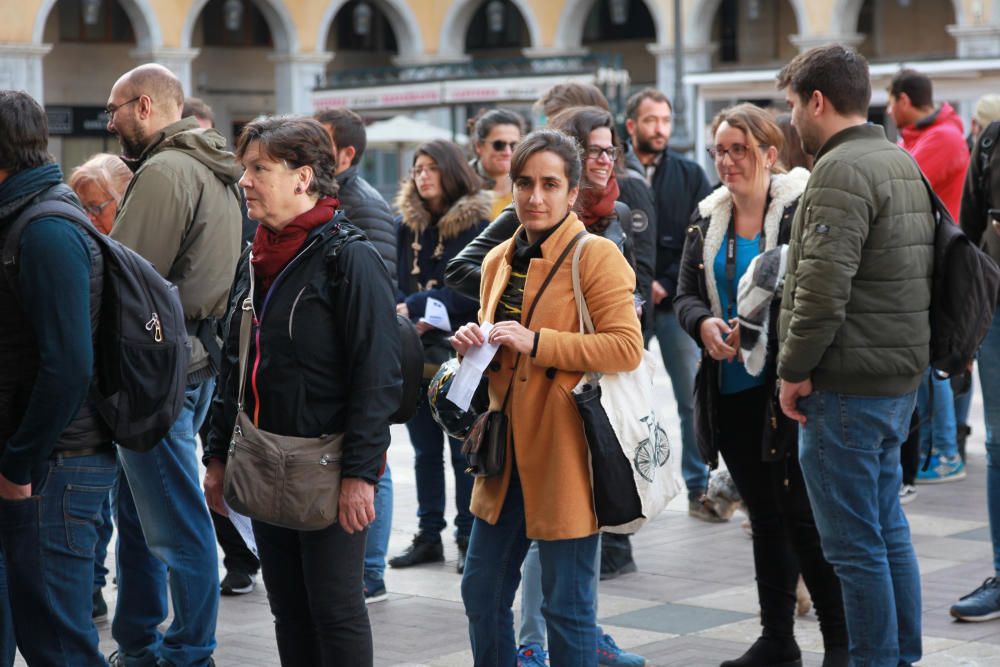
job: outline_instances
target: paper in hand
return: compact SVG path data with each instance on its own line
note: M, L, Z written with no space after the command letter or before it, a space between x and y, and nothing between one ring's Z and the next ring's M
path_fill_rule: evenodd
M229 518L250 551L258 558L258 552L252 527L250 518L237 512L229 506L229 504L223 499Z
M471 348L463 358L458 371L455 375L446 398L463 410L467 410L480 383L483 374L497 352L500 346L485 342L480 346ZM493 325L487 322L480 325L481 332L487 340Z
M422 319L433 327L451 333L452 329L446 306L440 301L429 296L426 301L425 309L425 313Z

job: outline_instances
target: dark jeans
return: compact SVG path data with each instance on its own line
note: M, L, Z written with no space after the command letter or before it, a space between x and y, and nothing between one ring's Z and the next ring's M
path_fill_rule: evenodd
M847 634L840 585L832 567L824 558L795 449L781 462L765 462L761 460L761 442L766 396L766 389L760 387L729 395L722 395L719 402L720 450L750 516L753 535L754 560L764 636L791 638L793 634L797 578L800 571L811 594L826 646L847 646Z
M259 561L249 549L237 530L229 519L210 510L217 541L223 552L224 557L223 562L226 572L238 572L253 575L259 570ZM211 427L207 418L198 433L204 448Z
M470 507L473 478L465 472L467 461L461 451L462 441L447 437L432 417L425 390L423 391L415 416L406 424L415 453L415 466L418 506L419 533L435 539L447 525L444 515L446 503L446 492L443 461L444 443L447 439L450 450L450 459L455 481L455 501L456 505L455 536L468 539L471 533L473 518Z
M275 620L275 631L281 664L285 667L367 667L373 664L373 648L371 630L363 593L363 567L367 530L349 535L336 523L325 529L314 531L299 531L278 527L254 520L253 526L270 607Z
M64 459L57 456L37 468L32 479L33 495L25 500L14 501L0 500L0 576L6 584L5 613L11 613L18 647L28 665L46 667L106 665L98 646L98 634L91 618L95 546L101 521L101 506L110 491L116 472L115 458L109 447L108 452ZM13 660L13 645L0 646L0 658ZM10 636L5 633L4 644L9 644Z
M476 517L470 542L461 588L469 629L475 667L513 667L516 663L517 646L514 635L512 605L521 577L521 567L532 541L526 537L523 493L515 467L499 518L494 526ZM596 565L599 548L599 534L581 538L554 540L536 540L541 571L542 612L547 630L552 666L597 667L596 598Z

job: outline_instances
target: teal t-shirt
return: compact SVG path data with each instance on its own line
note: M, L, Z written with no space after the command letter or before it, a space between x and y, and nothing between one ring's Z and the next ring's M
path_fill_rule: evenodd
M731 362L725 361L721 362L720 393L725 394L733 394L764 384L764 374L754 377L747 372L743 363L737 358ZM724 319L737 316L735 304L732 310L732 317L729 313L729 282L726 276L726 248L728 237L715 256L714 269L718 294ZM733 291L738 293L739 282L752 260L760 253L760 233L752 239L747 239L737 235L736 252L736 273Z

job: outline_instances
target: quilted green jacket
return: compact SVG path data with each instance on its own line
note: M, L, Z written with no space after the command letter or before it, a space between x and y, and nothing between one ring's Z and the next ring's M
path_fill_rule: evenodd
M865 124L845 129L829 139L820 150L793 223L779 329L780 345L778 368L779 377L796 383L811 378L815 389L857 395L899 395L916 389L929 362L929 312L933 258L933 221L930 202L915 161L900 148L888 141L881 126Z

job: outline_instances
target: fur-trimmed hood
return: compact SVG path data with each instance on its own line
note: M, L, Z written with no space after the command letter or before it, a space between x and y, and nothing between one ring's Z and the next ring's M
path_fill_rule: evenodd
M715 257L724 242L732 211L732 195L725 186L720 186L698 204L698 211L703 221L708 219L708 226L704 233L703 260L706 286L713 314L717 317L723 317L714 270ZM805 168L797 167L787 173L771 175L770 190L771 201L766 211L763 226L766 251L776 247L781 218L786 208L801 196L811 175Z
M466 231L491 219L492 203L492 193L480 190L459 198L441 217L436 225L441 243L454 238ZM394 203L401 216L403 225L415 232L415 236L419 238L431 223L431 214L420 197L412 179L407 179L402 184Z

